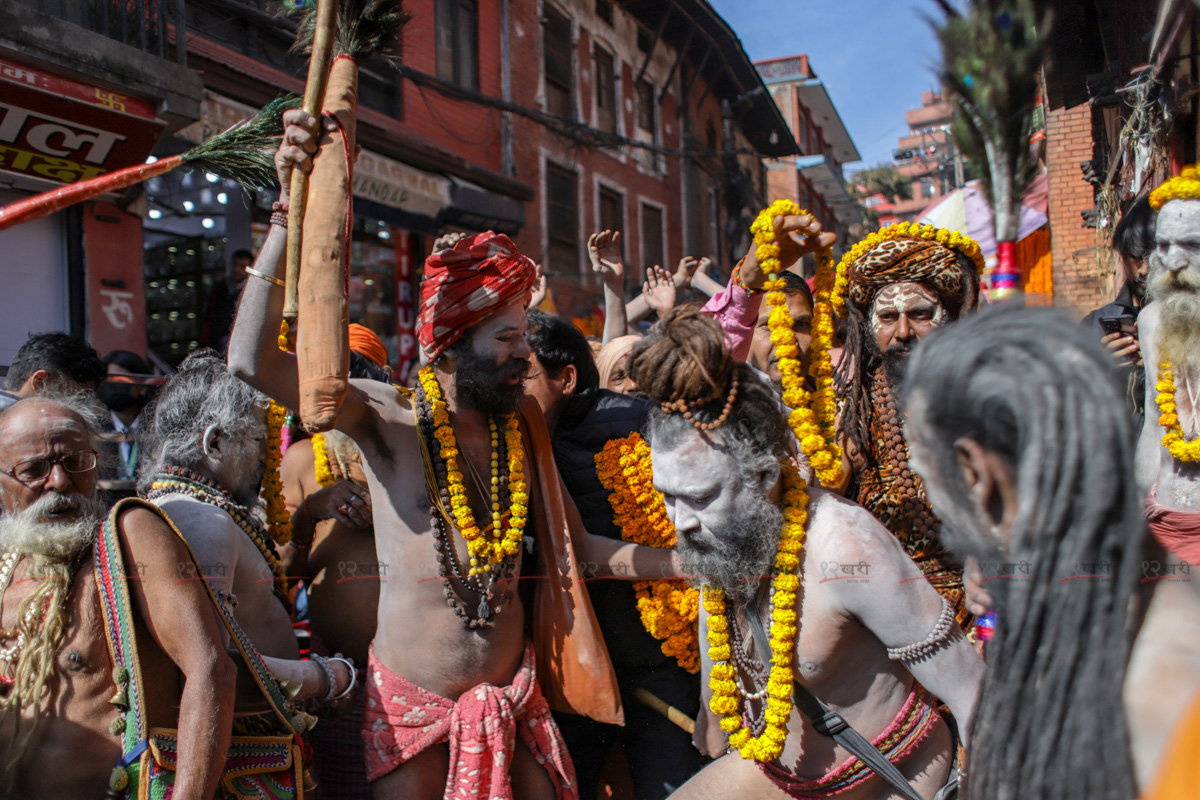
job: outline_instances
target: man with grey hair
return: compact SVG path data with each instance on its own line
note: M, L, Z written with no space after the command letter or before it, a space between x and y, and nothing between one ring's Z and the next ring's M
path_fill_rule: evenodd
M152 459L141 479L141 495L160 507L178 527L195 553L200 569L219 595L227 598L235 617L257 649L266 656L295 660L300 653L292 627L279 561L258 505L258 490L263 476L269 400L230 374L223 360L213 351L202 349L185 360L148 411L144 433Z
M1200 565L1200 416L1200 198L1200 181L1193 167L1151 192L1150 204L1158 213L1155 232L1156 249L1150 254L1150 293L1153 300L1138 317L1139 341L1147 371L1145 419L1137 451L1137 485L1146 498L1145 510L1150 530L1160 544L1190 564Z
M144 681L137 687L148 725L179 730L174 798L213 798L228 749L236 672L222 642L222 633L202 584L178 580L178 565L188 561L187 549L161 518L146 508L120 509L110 521L122 546L126 574L115 574L98 557L93 541L106 509L97 500L95 433L80 412L63 401L36 396L18 401L0 412L0 683L0 796L14 800L106 796L115 767L124 766L121 737L114 735L113 723L121 718L120 699L127 690L110 659L100 587L114 581L125 583L131 601L127 618L137 637Z

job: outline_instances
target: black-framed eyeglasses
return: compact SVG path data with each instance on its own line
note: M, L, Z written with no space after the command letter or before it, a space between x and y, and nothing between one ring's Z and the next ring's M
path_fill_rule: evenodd
M67 453L61 456L30 459L16 464L11 470L0 468L0 472L8 475L18 482L27 485L43 481L48 478L55 464L61 465L68 474L78 474L90 472L96 468L98 453L92 449Z

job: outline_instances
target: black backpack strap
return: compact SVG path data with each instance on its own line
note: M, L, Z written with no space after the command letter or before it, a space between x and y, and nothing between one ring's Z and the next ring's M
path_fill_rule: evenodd
M831 709L811 693L798 681L793 681L793 697L795 704L811 721L815 730L822 735L829 737L852 754L909 800L926 800L909 783L897 767L885 758L882 753L857 731L837 712ZM757 602L753 599L746 602L747 615L756 650L766 653L772 652L765 630L761 624Z

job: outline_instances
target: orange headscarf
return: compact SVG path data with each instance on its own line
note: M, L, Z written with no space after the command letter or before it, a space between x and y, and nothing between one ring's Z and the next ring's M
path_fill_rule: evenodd
M388 355L385 345L375 332L363 325L352 322L349 326L349 344L350 350L359 354L381 367L387 366Z

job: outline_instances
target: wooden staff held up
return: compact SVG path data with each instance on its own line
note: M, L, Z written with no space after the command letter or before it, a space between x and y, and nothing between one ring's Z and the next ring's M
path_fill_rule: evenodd
M288 230L283 318L289 329L288 335L293 344L299 308L298 292L304 217L307 203L309 175L297 169L292 172L289 193ZM320 119L332 57L337 0L318 0L315 29L305 92L302 106L305 112L319 120L313 136L320 136Z

